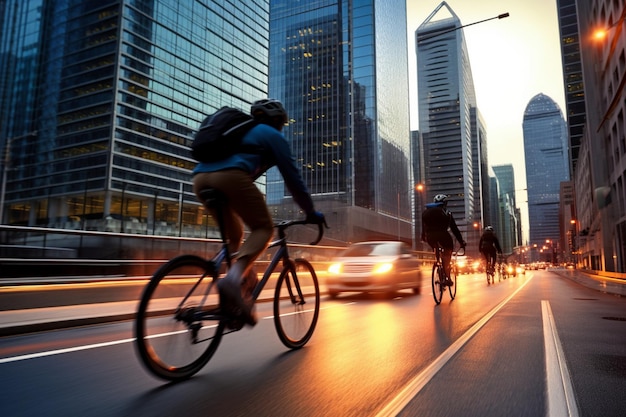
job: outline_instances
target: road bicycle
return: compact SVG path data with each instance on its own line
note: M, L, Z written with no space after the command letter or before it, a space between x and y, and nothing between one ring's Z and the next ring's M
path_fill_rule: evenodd
M448 288L448 291L452 300L455 298L457 290L457 274L455 265L457 263L453 262L450 268L450 276L451 284L446 283L445 272L442 257L444 249L440 246L435 247L435 262L432 269L432 287L433 297L437 306L441 303L446 287ZM465 253L465 248L461 247L457 252L453 252L452 257L456 260L456 256L463 256Z
M505 261L503 257L500 257L497 268L499 282L500 281L504 279L505 281L508 277L508 266Z
M214 209L222 241L221 249L210 259L188 254L175 257L159 268L144 289L136 314L134 331L136 349L141 362L152 374L165 380L176 381L189 378L205 366L217 350L223 335L240 330L244 326L242 322L222 311L219 304L218 282L231 264L231 259L224 231L222 211L225 197L216 190L208 189L199 193L206 206ZM320 291L317 276L313 267L306 259L292 259L289 254L286 232L291 226L312 224L304 220L296 221L291 220L276 224L277 240L271 242L268 248L277 248L262 277L252 292L252 300L256 301L274 273L279 272L275 284L273 302L273 320L278 337L285 346L291 349L300 349L310 340L318 320L320 304ZM318 235L312 245L320 242L326 222L318 224Z
M494 284L495 282L495 276L496 270L495 259L492 259L490 256L486 258L486 264L485 269L488 286L490 284Z

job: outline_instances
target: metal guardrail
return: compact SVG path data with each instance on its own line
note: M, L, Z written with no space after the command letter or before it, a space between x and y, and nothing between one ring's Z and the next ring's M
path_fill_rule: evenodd
M0 278L60 276L70 277L91 276L143 276L150 275L165 261L181 254L193 254L207 258L213 255L222 245L219 239L188 237L162 236L80 230L0 225ZM290 243L292 257L304 257L314 263L326 263L339 251L345 247ZM259 265L269 260L271 251L258 258Z

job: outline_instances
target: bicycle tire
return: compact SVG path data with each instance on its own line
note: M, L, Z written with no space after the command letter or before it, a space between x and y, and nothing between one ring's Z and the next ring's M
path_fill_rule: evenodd
M438 306L441 302L444 290L444 288L441 283L442 267L436 263L434 263L432 271L432 290L434 301Z
M143 291L136 315L134 332L136 350L143 365L154 375L165 380L176 381L189 378L205 366L215 352L220 342L224 329L224 322L219 320L219 314L214 315L215 323L206 327L196 313L202 313L204 317L208 311L218 312L219 297L217 293L216 279L218 274L213 271L211 264L202 258L194 255L181 255L169 261L157 270Z
M451 268L450 274L450 278L452 282L453 285L449 286L448 287L449 294L452 300L454 300L457 292L457 276L454 270L452 269Z
M319 315L320 301L320 291L317 276L314 269L310 263L303 259L294 259L286 263L277 280L273 305L275 327L278 337L285 346L292 349L298 349L304 346L310 339L315 329Z

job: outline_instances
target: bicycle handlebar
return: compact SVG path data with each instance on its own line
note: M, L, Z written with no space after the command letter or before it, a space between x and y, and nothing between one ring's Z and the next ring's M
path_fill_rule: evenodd
M318 244L321 240L323 236L324 232L324 227L329 228L327 224L325 219L321 222L313 222L305 220L289 220L283 221L279 223L274 226L279 230L279 235L282 239L285 235L285 231L289 226L299 225L318 224L318 233L316 239L309 245L314 245Z

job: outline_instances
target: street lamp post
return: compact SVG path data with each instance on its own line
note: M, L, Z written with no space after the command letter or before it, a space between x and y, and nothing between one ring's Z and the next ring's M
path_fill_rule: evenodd
M508 18L510 13L506 12L490 18L485 19L475 22L460 26L448 29L419 39L418 41L421 42L445 34L464 28L481 23L488 21L498 19Z
M423 208L425 204L424 201L425 186L421 183L417 183L414 188L417 197L414 211L415 213L415 219L414 223L415 227L414 236L414 240L416 249L423 250L423 244L421 240L421 234L423 226L421 217Z

